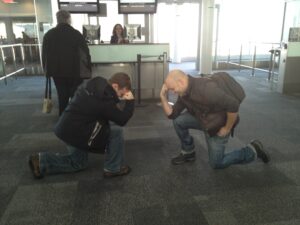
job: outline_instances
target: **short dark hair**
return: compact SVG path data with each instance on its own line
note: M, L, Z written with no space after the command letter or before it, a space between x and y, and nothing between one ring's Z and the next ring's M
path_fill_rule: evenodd
M69 12L65 10L59 10L56 14L57 22L58 24L63 23L68 23L69 21L69 19L71 16Z
M108 80L110 84L116 83L117 84L118 84L120 89L127 88L129 90L131 90L131 83L130 78L127 74L122 72L119 72L115 74Z

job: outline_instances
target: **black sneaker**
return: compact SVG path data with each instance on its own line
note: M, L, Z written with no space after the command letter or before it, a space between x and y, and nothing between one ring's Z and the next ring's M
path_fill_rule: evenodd
M171 162L173 165L177 165L182 164L186 162L190 162L195 161L195 152L190 153L186 154L181 153L177 156L173 158L172 158Z
M255 150L257 154L257 157L261 159L264 163L268 163L270 160L270 158L268 154L264 149L263 144L258 140L253 140L250 142L250 146L251 144Z
M43 176L40 171L39 162L39 156L38 154L34 154L29 156L29 166L33 174L34 178L39 179L43 178Z

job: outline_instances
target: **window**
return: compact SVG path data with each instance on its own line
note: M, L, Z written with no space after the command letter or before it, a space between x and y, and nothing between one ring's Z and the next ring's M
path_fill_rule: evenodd
M172 4L159 3L158 5L157 12L154 16L154 42L161 43L170 43L170 56L173 62L191 61L195 61L197 56L198 35L199 11L199 3L194 3Z
M4 22L0 22L0 45L2 42L2 45L5 41L5 40L7 37L5 23Z

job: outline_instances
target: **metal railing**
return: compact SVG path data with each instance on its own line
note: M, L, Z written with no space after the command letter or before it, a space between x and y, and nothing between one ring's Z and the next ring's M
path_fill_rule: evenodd
M0 60L1 61L0 66L1 68L0 73L0 80L4 80L6 85L7 83L6 78L7 78L18 73L22 71L24 71L25 67L24 56L24 50L22 44L14 44L10 45L1 45L0 48L1 53ZM21 67L19 64L20 60L21 62Z
M39 46L38 44L13 44L9 45L0 45L0 80L4 80L5 84L7 84L7 78L12 76L17 75L22 73L26 75L29 74L33 75L42 74L42 70L40 61Z
M241 44L239 48L232 51L233 47L229 48L228 51L227 57L216 56L217 62L214 64L217 65L221 62L226 62L226 68L229 69L230 65L238 66L237 67L240 72L242 68L251 69L251 76L255 76L255 72L258 71L264 72L268 74L267 77L268 80L273 80L278 78L278 72L277 72L279 64L280 52L279 48L281 43L249 43L245 44ZM232 53L235 52L235 54Z

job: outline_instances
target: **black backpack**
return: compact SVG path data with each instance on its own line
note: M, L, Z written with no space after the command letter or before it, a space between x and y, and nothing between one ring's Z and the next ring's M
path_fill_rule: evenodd
M246 95L242 86L231 76L228 73L224 72L218 72L213 74L209 77L214 81L215 81L222 90L236 99L241 103L244 99L246 96Z

